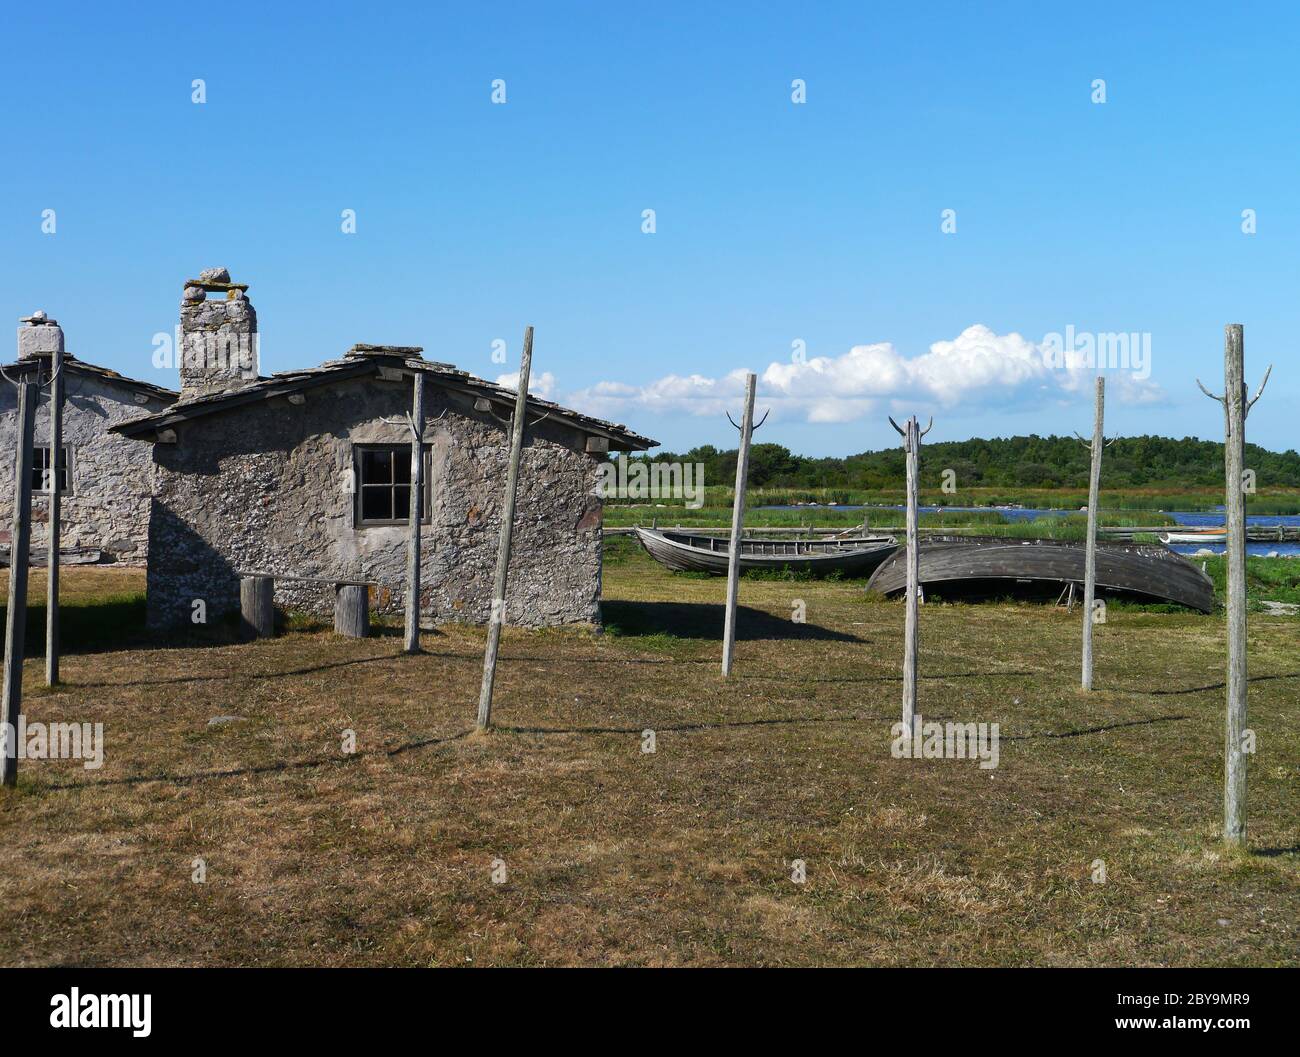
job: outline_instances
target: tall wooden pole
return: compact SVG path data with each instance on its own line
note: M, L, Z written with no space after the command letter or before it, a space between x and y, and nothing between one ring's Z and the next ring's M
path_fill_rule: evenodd
M507 576L511 547L517 486L527 408L527 398L533 343L533 327L529 326L525 332L515 409L511 425L512 429L510 458L503 502L501 530L477 721L478 730L485 730L490 726L493 688L501 630L504 617Z
M1247 640L1245 507L1243 490L1245 405L1246 399L1244 376L1244 335L1242 325L1229 325L1225 330L1225 498L1227 530L1228 659L1225 734L1224 837L1229 844L1244 844L1246 837L1246 809L1247 763L1242 747L1243 733L1247 727Z
M919 549L918 545L919 503L918 473L919 423L913 415L907 420L905 436L907 508L906 515L907 562L907 584L905 626L905 648L903 670L903 721L910 731L914 727L917 699L918 636L919 614Z
M745 505L756 386L756 375L750 372L747 376L745 401L740 431L729 555L722 665L722 676L727 677L732 673L739 580L739 564Z
M907 583L905 615L905 636L903 674L903 721L909 730L914 730L917 699L918 637L920 592L918 534L919 510L919 450L921 439L933 426L933 418L922 431L914 414L902 428L890 417L889 422L903 438L906 472L906 561Z
M1247 688L1246 542L1244 480L1244 431L1247 414L1264 391L1271 369L1270 365L1254 398L1248 400L1244 372L1244 336L1242 324L1230 324L1225 327L1225 393L1218 398L1197 381L1204 393L1223 404L1225 417L1225 497L1226 519L1228 650L1226 688L1224 798L1223 840L1231 846L1244 846L1246 838L1247 763L1242 741L1247 727Z
M30 549L31 513L31 478L35 413L39 389L34 383L19 383L17 387L17 417L18 435L15 453L12 525L3 676L2 705L0 719L15 738L22 709L22 686ZM16 739L7 743L8 752L0 753L0 780L6 786L15 786L17 777Z
M1093 611L1096 589L1096 555L1100 477L1103 446L1104 394L1105 384L1103 376L1097 376L1096 381L1094 428L1091 444L1091 460L1087 525L1082 642L1082 689L1091 691L1093 683Z
M59 681L60 644L59 637L59 598L61 519L61 494L59 484L59 462L62 450L62 421L64 397L63 350L57 345L51 357L49 451L48 477L46 481L49 505L48 514L47 581L47 631L45 677L47 686L55 686ZM70 467L65 467L65 473L70 472Z
M411 497L409 507L410 524L409 528L405 615L405 653L419 653L419 635L421 572L421 539L424 487L424 459L423 455L425 376L423 371L416 371L414 377L413 404L411 418Z

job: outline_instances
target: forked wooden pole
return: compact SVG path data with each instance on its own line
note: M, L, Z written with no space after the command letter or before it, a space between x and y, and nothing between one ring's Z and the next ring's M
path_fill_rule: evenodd
M511 547L517 487L527 409L527 398L533 343L533 327L529 326L525 332L515 409L511 424L511 446L508 472L503 500L501 531L477 721L478 730L490 728L493 689L501 629L504 618L507 576Z
M906 559L907 585L905 605L905 637L903 671L903 697L902 718L907 730L914 731L917 702L917 686L920 584L919 577L918 524L919 478L919 450L921 439L933 426L932 418L923 432L917 419L914 415L907 420L905 427L900 427L891 417L890 422L903 438L906 466Z
M730 676L733 662L739 579L739 561L743 531L750 446L753 430L753 420L756 384L756 375L750 372L747 376L745 402L740 430L729 554L722 665L722 676Z
M420 652L419 637L421 575L421 537L424 490L424 459L423 454L425 383L425 372L416 370L414 377L411 422L411 497L409 507L408 559L407 563L404 648L406 653L411 654Z
M1264 390L1272 370L1270 365L1254 398L1248 400L1244 374L1244 328L1240 323L1225 326L1225 393L1219 397L1211 393L1197 380L1202 391L1225 406L1225 485L1227 572L1227 619L1228 643L1225 733L1224 810L1223 839L1231 846L1245 846L1247 814L1247 764L1243 741L1247 725L1247 688L1246 542L1244 480L1244 428L1247 415Z
M1094 428L1091 444L1091 459L1087 524L1082 641L1082 689L1092 690L1094 665L1093 638L1094 605L1096 590L1096 556L1100 476L1103 446L1104 395L1105 383L1103 377L1097 376L1096 381Z
M22 688L30 551L33 437L38 388L35 383L19 383L17 387L17 421L18 433L15 451L14 480L9 579L6 619L2 699L0 708L4 745L0 755L0 782L9 787L16 785L18 760L16 739L22 708Z
M59 484L59 462L62 450L62 421L64 397L63 352L57 345L51 357L49 460L46 483L49 504L48 519L47 574L47 632L45 678L47 686L55 686L59 681L60 648L59 607L60 552L61 534L61 494ZM71 470L65 463L64 472L66 476Z

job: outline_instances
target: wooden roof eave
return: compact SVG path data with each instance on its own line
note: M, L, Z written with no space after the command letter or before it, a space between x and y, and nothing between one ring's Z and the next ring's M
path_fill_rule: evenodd
M63 369L71 373L76 372L161 400L174 401L181 395L176 391L124 375L65 353ZM44 362L48 362L51 357L49 353L40 353L30 358L4 365L3 370L12 376L23 374L38 368Z

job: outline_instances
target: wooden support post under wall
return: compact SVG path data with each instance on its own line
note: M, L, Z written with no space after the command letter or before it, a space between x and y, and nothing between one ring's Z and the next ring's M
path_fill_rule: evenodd
M274 581L272 577L251 575L240 578L240 598L241 632L244 637L252 639L274 637Z
M334 622L335 633L352 638L365 638L369 636L369 587L365 584L354 584L340 583L335 585L336 592Z
M56 347L51 360L49 456L46 482L48 497L47 600L46 684L51 687L59 683L60 642L59 637L59 593L61 526L61 495L59 481L59 465L62 449L62 421L64 397L63 354L61 347ZM65 464L64 475L70 474L70 468Z
M511 423L511 446L502 512L502 521L480 697L477 716L477 728L485 731L491 724L492 699L498 650L504 617L508 570L511 548L517 488L527 407L527 399L533 343L533 327L529 326L525 332L514 414Z
M12 733L0 751L0 781L6 786L15 786L17 778L17 730L22 708L22 684L30 552L31 512L31 473L33 461L33 436L38 387L31 383L19 383L17 387L17 438L14 469L14 504L12 518L10 562L5 638L2 701L0 720L5 726L1 730Z
M733 663L739 576L739 560L743 531L750 446L753 430L753 418L757 375L751 373L747 376L745 401L740 432L729 554L722 665L722 676L730 676Z
M411 429L411 496L409 509L410 523L409 527L405 614L405 652L413 654L420 652L419 637L421 575L421 533L423 512L424 478L424 459L423 455L425 376L423 371L416 371L414 378Z
M1246 843L1247 763L1243 744L1247 723L1247 691L1246 538L1245 519L1244 474L1245 421L1250 410L1262 394L1272 369L1270 365L1255 397L1248 400L1244 372L1244 336L1242 324L1230 324L1225 327L1225 393L1217 398L1198 382L1202 391L1223 404L1225 417L1225 478L1228 646L1226 692L1223 838L1231 846L1242 846Z
M1104 390L1104 378L1099 376L1096 381L1094 428L1091 444L1091 459L1086 543L1082 643L1082 671L1081 682L1083 690L1091 690L1093 683L1093 647L1094 607L1096 588L1096 554L1100 474L1103 448Z
M917 686L919 614L920 593L918 536L919 450L921 439L933 426L932 418L924 431L920 430L918 420L913 416L907 420L906 428L901 427L890 417L890 422L903 438L906 461L906 547L907 590L906 595L902 720L907 731L914 731L917 706Z

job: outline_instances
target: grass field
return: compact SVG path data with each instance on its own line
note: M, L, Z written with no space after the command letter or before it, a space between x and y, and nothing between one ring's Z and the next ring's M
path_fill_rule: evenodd
M140 629L142 573L67 569L65 686L45 692L36 655L27 664L28 720L103 721L108 745L104 768L88 772L75 761L24 761L17 790L0 792L0 895L11 914L0 940L3 964L256 965L689 965L1300 964L1300 619L1251 617L1251 723L1259 742L1250 770L1250 853L1226 854L1220 842L1224 640L1222 618L1115 608L1097 631L1097 692L1083 696L1078 685L1078 615L1041 605L928 605L922 609L921 710L926 718L999 722L1000 766L983 771L973 761L892 759L888 729L899 713L902 606L864 598L860 583L745 581L734 678L719 677L722 581L670 575L622 543L611 548L604 579L608 633L507 631L499 670L494 733L471 734L484 648L482 630L454 627L423 635L423 656L401 657L397 630L353 641L310 626L256 644L152 645ZM341 752L344 730L356 731L357 752ZM806 862L806 883L791 881L794 859ZM655 730L656 752L642 753L643 730ZM210 728L219 714L245 720ZM789 619L802 600L807 623Z

